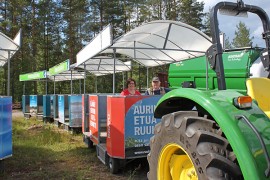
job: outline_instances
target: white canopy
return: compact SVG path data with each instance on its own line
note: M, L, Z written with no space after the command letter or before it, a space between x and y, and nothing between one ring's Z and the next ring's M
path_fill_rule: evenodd
M0 33L0 66L6 65L5 64L9 58L10 60L14 54L18 51L21 45L21 29L17 34L13 40L1 32ZM10 56L9 54L10 52Z
M90 59L88 59L85 63L85 67L86 71L87 71L95 75L95 76L99 76L103 75L112 74L114 73L114 66L115 68L115 73L121 72L128 71L131 69L131 61L125 62L123 62L117 59L115 59L115 66L114 63L114 59L110 57L106 56L97 56L97 57ZM84 64L82 64L77 67L84 69Z
M70 66L70 70L65 71L58 74L56 74L52 76L48 73L48 78L51 80L56 82L56 81L60 82L61 81L68 81L75 80L84 79L85 73L81 70L75 70L74 68L76 67L76 63L75 63L71 65Z
M172 63L204 55L208 48L212 45L211 40L208 36L199 30L193 27L183 23L175 21L167 21L153 21L136 28L117 39L111 44L111 28L107 28L96 37L84 48L77 54L77 63L81 68L83 63L89 63L88 70L94 72L101 69L98 63L103 64L102 60L94 61L104 54L107 56L109 54L114 54L112 57L116 57L115 53L124 55L147 67L153 67ZM113 73L113 69L111 70L104 66L104 72L106 70ZM115 80L114 76L113 87L113 94L114 92ZM100 76L100 71L96 73Z
M204 55L207 49L212 45L211 40L208 36L197 29L193 27L183 23L175 21L163 21L155 21L147 23L141 26L134 29L116 40L115 41L112 46L104 50L102 53L113 53L113 49L115 48L117 53L125 55L132 58L136 61L145 66L150 67L158 66L166 64L172 63L183 60Z
M89 43L77 53L76 58L77 64L78 66L95 56L102 51L108 47L111 46L112 42L112 29L111 25L108 25L98 34L94 37L90 43Z
M50 80L55 81L69 81L73 80L84 79L84 72L80 72L78 71L72 70L72 73L71 71L67 71L53 76L48 76Z

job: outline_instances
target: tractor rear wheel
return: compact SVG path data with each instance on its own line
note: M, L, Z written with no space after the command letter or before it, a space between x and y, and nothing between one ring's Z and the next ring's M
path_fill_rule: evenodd
M165 115L160 123L155 126L155 134L150 141L150 147L151 151L148 155L149 170L148 175L148 180L168 180L175 179L179 180L186 179L194 180L199 179L243 179L240 169L236 162L236 158L230 147L229 142L222 136L222 132L218 126L214 121L205 118L199 117L197 111L190 111L186 112L177 112Z

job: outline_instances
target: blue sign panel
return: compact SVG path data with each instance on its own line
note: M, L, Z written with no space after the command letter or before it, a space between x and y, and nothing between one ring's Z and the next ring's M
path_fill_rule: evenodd
M43 115L43 104L44 106L43 101L43 95L37 95L37 114L39 114Z
M57 118L59 118L58 103L58 95L53 95L53 105L51 109L51 110L53 113L53 117L56 121Z
M69 98L69 123L70 127L82 127L82 96L80 95L70 95Z
M25 113L29 113L30 111L30 107L29 109L30 105L30 96L28 95L23 95L22 98L22 111L25 115Z
M37 105L38 107L37 102L37 95L30 95L30 114L33 116L37 115Z
M64 123L65 121L65 100L64 95L58 95L58 110L59 122Z
M44 118L49 117L51 117L51 96L49 95L43 95L43 116Z
M154 113L155 107L157 103L161 96L150 96L148 97L143 99L133 104L126 114L125 121L125 151L126 157L136 157L141 156L139 157L145 156L149 153L150 147L149 145L150 139L154 134L154 128L156 124L160 122L160 119L154 118Z
M0 97L0 160L10 156L12 155L12 98L10 97Z

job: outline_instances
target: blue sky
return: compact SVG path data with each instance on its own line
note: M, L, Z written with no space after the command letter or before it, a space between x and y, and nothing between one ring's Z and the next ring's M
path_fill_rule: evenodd
M219 27L221 31L225 33L226 37L229 37L229 40L232 41L235 35L234 34L236 30L236 25L238 25L240 21L244 22L247 27L250 31L250 35L254 37L253 42L254 47L257 43L260 46L265 47L265 46L262 40L261 35L263 30L262 28L262 24L259 17L256 15L251 14L253 13L249 13L247 18L236 17L230 16L218 15ZM268 0L244 0L242 1L246 4L258 6L261 7L270 17L270 1ZM208 12L210 8L214 6L215 4L219 2L223 2L225 0L198 0L199 2L204 1L205 5L204 10L206 12ZM237 0L227 0L230 2L237 2Z

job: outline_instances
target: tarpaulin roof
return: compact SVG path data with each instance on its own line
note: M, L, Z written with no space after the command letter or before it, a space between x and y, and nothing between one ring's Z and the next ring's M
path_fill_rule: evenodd
M90 43L89 43L78 52L76 56L76 61L78 66L82 64L98 54L99 53L108 47L112 45L112 29L111 25L109 25L106 27L98 34L92 39Z
M64 61L64 62L49 69L53 69L55 67L59 67L59 65L68 65L67 69L59 73L52 75L51 76L49 72L48 74L48 78L53 81L69 81L73 80L84 79L85 73L84 74L83 70L79 70L73 69L76 67L76 63L75 63L71 65L69 65L69 61Z
M148 67L152 67L172 63L183 60L204 55L207 49L212 45L211 40L208 36L199 30L182 22L162 20L160 21L155 21L144 24L141 26L134 29L126 34L115 40L111 46L103 51L102 53L113 53L113 49L115 49L117 53L125 55L133 59L143 65Z
M199 30L182 22L164 20L163 20L146 23L134 29L115 40L111 43L112 36L111 35L111 26L108 26L99 34L77 54L77 65L83 68L83 63L87 63L87 68L90 72L99 68L97 63L101 63L103 58L101 54L111 54L115 52L121 54L125 55L143 65L147 67L153 67L176 62L187 59L204 55L207 49L212 45L210 37ZM105 61L109 61L109 58L105 57ZM93 64L94 68L90 68ZM100 58L100 61L95 60Z
M13 40L1 32L0 33L0 66L6 65L5 64L9 58L13 58L12 57L19 49L21 45L21 29L17 34ZM10 52L10 57L9 55Z
M95 75L96 76L98 76L110 74L121 72L128 71L131 69L131 61L125 62L123 62L117 59L116 58L114 62L114 58L106 56L98 56L91 59L88 59L85 63L85 70ZM77 67L84 69L84 64L82 64ZM115 72L114 70L115 67Z
M84 79L84 72L79 71L75 70L68 70L70 71L63 72L53 76L50 76L49 74L48 78L53 81L69 81L73 80Z

